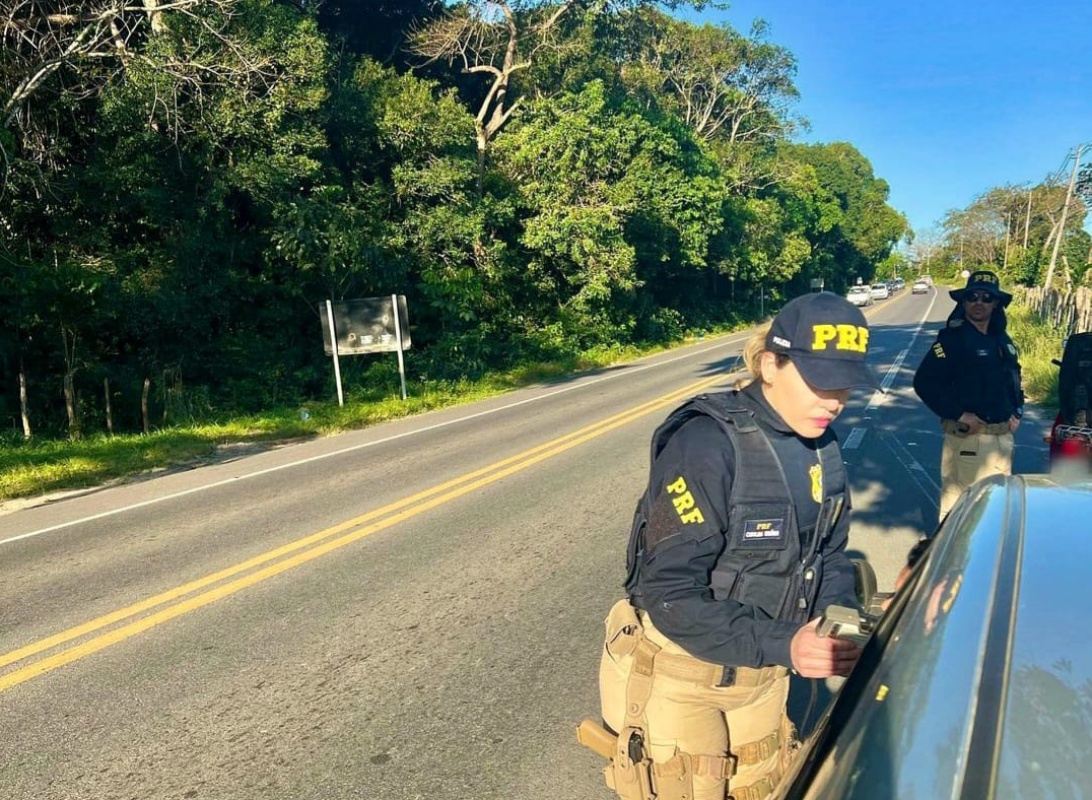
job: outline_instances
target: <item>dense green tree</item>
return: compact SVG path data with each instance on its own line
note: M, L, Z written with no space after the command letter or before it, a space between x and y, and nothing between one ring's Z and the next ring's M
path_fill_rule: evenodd
M121 7L97 0L64 20L35 17L47 4L17 3L8 8L29 36L0 56L0 88L11 112L0 134L5 185L0 197L0 411L18 425L25 386L28 430L76 434L101 427L107 391L116 427L123 430L328 395L329 371L319 340L319 307L325 300L402 293L410 300L416 375L457 378L525 359L571 354L587 346L666 338L743 313L752 298L785 298L823 277L830 289L873 272L906 227L865 159L849 145L790 145L793 58L761 36L672 20L650 2L502 2L371 4L371 18L349 4L282 0L192 0ZM453 36L427 71L406 72L396 44L412 28L418 49L444 31ZM351 382L369 362L343 363ZM719 76L708 91L697 80L703 75Z
M406 47L407 39L413 30L423 26L440 15L444 5L441 0L298 0L298 6L305 8L313 7L320 27L334 43L342 45L355 54L368 56L382 63L404 69L408 67L410 54Z
M841 288L861 280L868 282L875 273L876 266L889 256L895 246L909 231L907 220L887 203L889 192L888 183L874 176L871 165L863 155L847 142L822 145L787 145L781 150L784 158L814 169L814 181L806 185L811 189L803 193L807 210L800 218L807 222L804 231L813 251L812 270L801 272L801 279L812 276L828 279L832 288ZM795 291L807 290L802 280L794 286Z
M943 221L943 246L940 261L949 265L952 274L963 268L986 267L1007 272L1006 277L1027 285L1035 285L1043 279L1051 259L1066 197L1066 187L1055 184L1042 184L1031 187L1004 186L986 190L965 208L949 210ZM1064 236L1059 250L1062 279L1079 283L1088 267L1087 234L1082 228L1087 211L1083 200L1076 195L1070 201Z
M703 0L524 0L466 0L455 5L439 18L415 30L410 41L411 49L427 63L445 62L469 75L482 76L485 90L474 97L475 142L479 156L479 168L484 176L487 155L493 141L521 101L519 94L512 91L517 77L530 69L538 60L562 53L571 46L566 35L576 14L608 14L659 6L674 8L685 5L700 9L708 4Z
M571 336L600 341L629 337L637 323L636 292L650 292L653 302L667 299L658 294L684 274L696 278L708 265L710 239L718 233L726 193L716 174L716 167L686 128L668 117L647 118L631 107L611 107L602 85L596 81L579 94L538 101L498 147L498 164L519 187L521 204L527 213L520 242L527 258L527 300L544 315L554 306Z

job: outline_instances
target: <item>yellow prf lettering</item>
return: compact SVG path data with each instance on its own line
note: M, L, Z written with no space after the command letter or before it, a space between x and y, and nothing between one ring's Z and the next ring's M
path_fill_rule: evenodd
M838 336L837 329L834 325L826 324L813 325L814 338L812 346L812 350L825 350L828 343L834 340Z
M684 478L680 476L676 481L666 486L667 492L671 494L681 494L687 491L687 485Z
M858 352L866 352L869 333L867 328L848 324L818 324L813 327L814 339L812 345L812 350L826 350L833 341L835 350L848 350Z
M692 494L687 488L686 480L681 476L673 482L666 485L665 489L668 494L675 495L672 499L673 505L683 524L704 523L704 515L696 506L696 502Z
M857 326L846 324L839 324L837 328L839 336L836 349L841 350L850 350L858 352L866 352L868 337L868 329Z
M681 517L684 511L685 512L694 507L695 503L693 496L690 492L686 492L686 493L673 499L672 502L677 512Z

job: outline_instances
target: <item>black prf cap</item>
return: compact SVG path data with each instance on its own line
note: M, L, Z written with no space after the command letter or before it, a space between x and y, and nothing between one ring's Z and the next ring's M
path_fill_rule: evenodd
M819 292L798 297L786 304L774 319L766 338L766 348L772 352L786 354L809 385L822 390L838 390L852 388L878 388L879 384L873 372L866 364L869 330L866 318L858 308L843 298L830 292Z

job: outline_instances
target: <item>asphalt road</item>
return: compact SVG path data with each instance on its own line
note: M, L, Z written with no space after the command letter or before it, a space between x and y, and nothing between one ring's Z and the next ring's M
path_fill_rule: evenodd
M147 798L504 799L607 798L598 757L576 746L573 729L582 716L597 716L596 676L603 616L619 593L630 514L646 477L649 434L675 404L704 387L730 386L744 334L705 341L628 365L370 429L71 496L0 515L0 799ZM855 396L837 424L854 493L853 550L868 557L888 589L910 544L936 524L940 430L909 388L913 370L952 304L944 294L911 295L907 290L871 309L873 364L889 392ZM1017 472L1045 470L1044 422L1029 419L1018 433ZM794 715L802 715L802 691L794 691Z

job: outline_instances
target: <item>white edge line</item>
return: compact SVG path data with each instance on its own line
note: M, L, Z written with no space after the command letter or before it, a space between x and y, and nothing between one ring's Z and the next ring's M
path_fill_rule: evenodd
M914 331L906 348L900 352L894 363L888 369L881 383L881 388L874 392L864 411L872 410L882 403L887 391L897 374L903 361L919 335L935 304L938 294L934 288L933 298Z
M678 361L699 356L716 349L743 341L752 334L749 330L742 338L732 338L731 334L712 345L696 352L690 352L650 364L620 370L604 376L570 385L563 388L487 410L327 453L237 476L92 515L54 525L0 540L0 546L77 525L93 521L241 481L318 461L464 422L579 389L595 385L602 382Z

